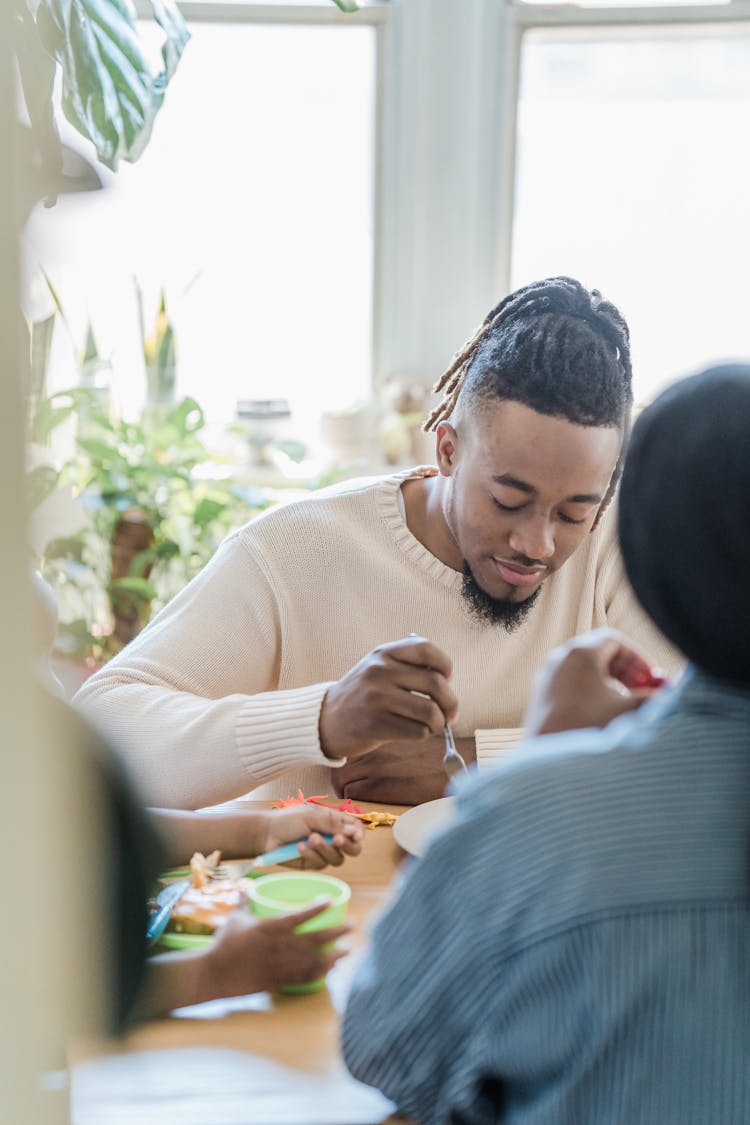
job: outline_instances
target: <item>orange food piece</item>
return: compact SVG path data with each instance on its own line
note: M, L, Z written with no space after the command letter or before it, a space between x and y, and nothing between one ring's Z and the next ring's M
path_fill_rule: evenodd
M397 819L397 815L380 810L372 810L368 812L355 812L351 814L365 823L368 829L375 829L378 825L389 826L393 824Z
M297 796L278 800L274 806L276 808L283 808L308 803L319 805L348 813L365 822L368 828L373 829L378 825L392 825L398 819L396 815L379 810L365 811L360 805L353 803L352 798L347 798L342 802L336 805L322 804L330 799L325 795L318 795L305 797L302 790L298 787Z
M298 787L297 796L280 799L275 803L274 808L282 808L300 805L306 803L317 803L326 799L325 795L312 796L306 798L300 788Z

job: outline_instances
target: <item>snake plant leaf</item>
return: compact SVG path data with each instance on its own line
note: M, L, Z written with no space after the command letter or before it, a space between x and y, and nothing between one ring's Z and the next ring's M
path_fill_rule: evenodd
M78 131L93 142L100 160L114 172L121 158L131 162L138 159L149 140L155 117L163 101L166 88L189 37L185 23L172 0L153 0L154 16L167 37L162 52L165 68L154 74L139 38L135 10L130 0L40 0L36 20L44 47L58 62L62 71L62 102L65 115Z
M87 324L86 336L83 351L80 358L79 364L82 368L89 364L96 362L101 359L90 319Z
M47 317L32 322L29 331L29 365L28 392L33 396L43 397L46 393L47 385L47 375L52 338L54 331L56 316L54 312Z
M350 0L333 0L333 3L343 12L349 14L359 10L358 4Z

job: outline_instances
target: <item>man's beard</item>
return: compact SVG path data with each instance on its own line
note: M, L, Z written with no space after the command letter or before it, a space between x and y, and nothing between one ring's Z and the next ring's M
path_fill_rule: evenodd
M527 599L520 601L493 597L478 584L467 561L463 561L463 571L462 593L472 615L478 623L498 625L508 633L517 630L524 621L536 601L541 589L540 585Z

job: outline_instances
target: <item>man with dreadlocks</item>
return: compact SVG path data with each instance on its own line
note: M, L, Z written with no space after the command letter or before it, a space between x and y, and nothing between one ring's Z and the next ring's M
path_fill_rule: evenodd
M260 785L257 796L280 797L300 786L308 793L327 792L332 784L341 796L409 804L443 794L442 733L446 721L453 723L464 758L482 766L517 738L532 678L549 649L594 626L616 625L670 671L675 658L638 609L623 576L608 506L620 471L632 397L628 328L616 307L570 278L560 277L523 287L493 309L437 385L444 398L426 425L436 432L436 466L346 483L264 513L227 539L210 563L125 650L83 686L77 701L121 742L152 804L195 806L223 800Z

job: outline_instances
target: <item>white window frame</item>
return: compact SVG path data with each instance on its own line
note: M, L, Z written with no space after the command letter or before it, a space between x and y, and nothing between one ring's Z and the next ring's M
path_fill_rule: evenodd
M380 282L383 267L381 233L384 225L382 213L383 197L382 169L389 163L384 148L383 123L383 96L386 69L391 70L385 60L392 41L386 37L387 26L396 6L390 1L369 0L356 12L344 13L329 0L305 4L286 3L280 0L275 3L254 3L241 0L180 0L179 9L189 24L206 23L314 25L346 27L367 25L375 29L375 69L374 140L373 228L374 232L373 275L373 333L376 342L382 334L379 325L381 313L377 296L383 287ZM149 19L153 11L146 0L134 0L138 16ZM378 348L376 343L373 348L372 381L376 385L379 369L376 359Z
M531 29L646 29L705 28L750 22L750 0L732 0L724 4L599 7L509 4L504 0L393 0L368 4L352 15L343 14L332 4L243 3L239 0L182 0L179 7L189 21L346 25L367 23L376 29L376 53L373 323L373 380L400 373L431 384L486 311L510 288L519 74L523 35Z
M600 7L522 4L510 5L500 0L403 0L393 11L387 36L398 41L386 59L385 109L392 114L384 120L384 186L381 272L378 278L380 305L376 307L376 362L387 369L409 370L428 382L436 377L485 313L510 289L516 161L516 127L523 34L533 29L649 30L656 34L745 23L750 19L749 0L720 4ZM450 191L444 190L444 154L453 152L465 171L464 179L453 177ZM453 69L446 74L443 60L452 52ZM399 71L399 57L409 62ZM451 111L451 98L461 112ZM400 116L390 103L399 102Z

